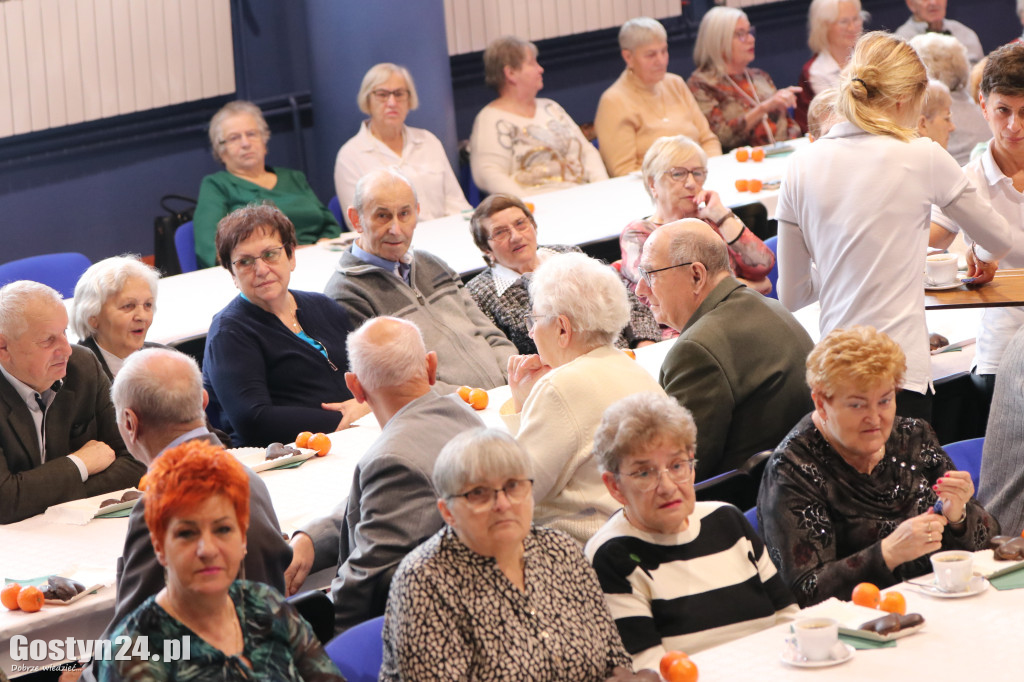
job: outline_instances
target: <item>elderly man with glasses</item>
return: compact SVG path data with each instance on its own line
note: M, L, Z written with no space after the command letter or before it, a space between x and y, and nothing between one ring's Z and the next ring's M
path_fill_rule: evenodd
M639 269L641 278L635 293L648 299L657 321L681 332L664 361L658 377L662 388L692 412L697 426L697 482L739 467L752 455L764 449L774 449L790 429L812 408L803 378L805 360L814 343L797 320L775 300L768 299L741 284L730 273L726 244L704 221L687 218L658 228L645 243Z

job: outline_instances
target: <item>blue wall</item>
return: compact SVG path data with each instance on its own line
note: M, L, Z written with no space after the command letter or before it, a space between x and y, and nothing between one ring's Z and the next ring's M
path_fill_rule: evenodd
M454 154L454 140L467 138L476 112L494 96L483 85L480 53L446 60L442 0L233 0L238 95L269 105L272 132L269 163L306 169L315 190L325 202L334 194L331 170L338 146L353 133L362 117L353 100L365 68L386 58L410 66L420 90L421 108L409 116L409 123L434 130ZM209 153L204 124L226 98L0 141L0 262L56 250L79 250L94 260L125 251L153 253L152 224L162 194L196 195L201 177L220 168ZM557 100L581 123L591 121L601 92L621 72L615 29L539 43L541 62L546 70L544 95ZM805 20L808 1L796 0L751 9L748 14L758 29L758 66L768 71L780 86L794 83L807 56ZM1014 0L952 0L948 15L974 27L987 51L1020 35ZM683 17L668 21L672 71L689 76L696 21L710 1L694 0ZM868 28L895 28L909 15L903 0L862 0L874 17ZM294 94L301 128L294 130L287 96Z

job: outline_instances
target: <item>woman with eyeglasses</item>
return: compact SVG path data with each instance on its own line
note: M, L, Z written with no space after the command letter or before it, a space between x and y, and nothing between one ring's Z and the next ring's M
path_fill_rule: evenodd
M654 203L654 213L645 220L655 226L687 218L698 218L709 224L727 244L732 272L739 281L763 294L771 293L771 284L767 277L775 262L774 253L744 223L732 210L725 206L716 192L704 189L707 173L707 157L703 149L686 136L661 137L653 143L644 158L642 169L644 186ZM628 225L620 242L623 247L620 274L634 286L639 279L636 267L647 235L645 230L637 229L635 222Z
M607 179L608 175L599 153L564 109L552 100L536 96L543 87L543 69L537 61L537 49L534 44L512 36L503 36L488 44L483 57L486 84L498 92L498 97L482 108L475 118L470 139L470 164L474 183L485 192L526 196Z
M215 244L218 221L233 211L249 204L270 201L286 215L294 226L298 244L311 244L320 240L339 236L341 229L333 214L318 200L302 171L266 165L267 145L271 132L259 108L251 102L239 100L227 103L212 118L208 129L213 157L225 166L225 170L206 176L202 182L193 220L197 261L200 268L214 267L218 254Z
M571 680L575 682L600 682L613 676L616 668L630 665L594 574L575 542L556 530L533 525L533 462L522 446L504 432L478 428L455 437L440 452L433 471L433 483L440 496L437 504L446 526L402 560L391 584L383 631L384 650L380 681L467 680L503 682L507 680Z
M346 340L352 324L342 306L322 294L287 289L295 264L296 233L290 220L276 207L266 204L242 207L219 221L216 245L222 266L229 271L240 295L214 316L207 336L203 365L204 385L209 394L211 419L231 435L234 446L265 446L272 442L291 442L300 431L325 432L340 430L369 410L353 399L344 379L347 366Z
M515 345L522 354L536 353L537 349L527 330L524 316L532 310L528 289L530 274L545 260L558 253L582 252L578 247L570 245L553 245L538 247L536 223L530 210L518 197L493 193L482 202L473 213L470 223L471 234L489 267L467 283L467 288L478 306ZM660 340L661 336L658 326L646 305L630 292L631 322L621 331L614 344L620 348L639 347Z
M594 453L600 464L603 480L613 498L622 506L586 545L585 554L591 560L624 643L632 657L634 669L658 669L661 657L668 651L696 652L765 629L796 613L798 609L756 532L736 507L720 502L695 502L696 427L690 411L665 394L641 393L619 400L606 410L594 436Z
M793 116L804 132L808 131L808 111L811 102L817 94L838 86L840 72L849 60L856 42L862 33L866 14L862 9L860 0L813 0L808 10L808 45L814 54L802 67L799 85L802 89L797 95L797 104Z
M761 146L802 136L799 125L788 115L788 110L795 107L799 87L776 88L770 76L762 70L748 67L755 57L755 30L742 10L726 7L714 7L707 12L701 20L694 49L695 70L687 82L709 123L726 151L746 145Z
M412 76L405 67L391 63L377 63L366 72L357 95L358 108L370 117L360 125L358 133L347 141L337 153L334 175L335 188L344 215L353 204L356 182L367 173L378 168L396 167L412 182L420 203L419 220L429 220L471 209L464 195L440 140L428 130L406 126L405 121L409 112L418 109L419 100Z

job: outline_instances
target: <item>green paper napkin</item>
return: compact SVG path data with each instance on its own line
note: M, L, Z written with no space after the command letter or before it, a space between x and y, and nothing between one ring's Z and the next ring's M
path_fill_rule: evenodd
M897 646L896 640L880 641L869 640L844 634L839 634L839 640L857 650L887 648L892 648Z
M122 518L129 517L132 511L133 507L128 507L126 508L101 514L97 514L94 518L106 519L117 518Z
M1010 573L990 579L990 583L998 590L1008 590L1024 588L1024 570L1017 570Z
M301 466L311 458L299 461L292 462L281 466L275 467L272 469L268 469L268 471L273 470L280 470L297 468Z

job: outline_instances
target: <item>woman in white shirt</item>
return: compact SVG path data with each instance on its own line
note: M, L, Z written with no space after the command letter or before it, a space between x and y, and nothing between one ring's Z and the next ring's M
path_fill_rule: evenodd
M390 166L396 167L412 182L420 203L420 220L430 220L470 209L443 147L437 137L429 131L404 125L408 112L418 107L418 97L412 77L406 68L392 63L379 63L369 69L363 79L357 98L359 109L371 117L361 124L359 132L342 146L337 155L335 169L335 186L343 214L353 203L356 182L369 171Z
M834 125L828 134L794 155L788 166L776 213L779 223L779 299L789 309L794 311L819 299L821 307L820 328L822 335L836 328L858 324L871 325L891 336L905 351L908 366L903 388L897 400L900 415L929 418L931 378L929 344L924 312L924 265L932 203L956 218L969 236L979 242L974 249L980 261L994 261L1009 251L1013 240L1007 222L982 200L949 154L933 140L918 138L915 130L927 84L926 70L914 50L901 38L875 31L861 38L841 79L837 110L846 120Z

